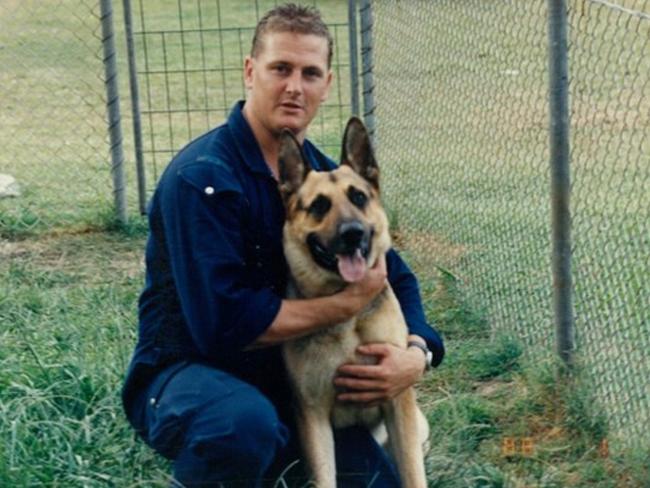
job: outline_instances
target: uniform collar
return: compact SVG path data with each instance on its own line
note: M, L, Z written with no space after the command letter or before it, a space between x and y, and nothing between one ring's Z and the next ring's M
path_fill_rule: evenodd
M244 101L242 100L237 102L231 111L227 123L233 135L234 141L245 165L253 172L273 177L272 173L265 161L260 147L248 122L245 118L243 114Z

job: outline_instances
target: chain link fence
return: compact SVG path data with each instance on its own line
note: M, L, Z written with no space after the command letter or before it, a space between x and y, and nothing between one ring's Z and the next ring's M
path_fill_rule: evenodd
M383 167L385 195L399 238L421 276L435 278L440 267L459 278L467 291L485 308L493 329L514 333L527 344L532 355L554 355L554 336L551 222L547 2L420 1L373 1L374 110L379 161ZM573 269L576 339L579 363L583 364L609 420L614 437L626 445L648 441L646 427L650 422L650 302L648 293L650 226L650 1L618 1L587 0L570 2L568 13L572 184Z
M89 0L44 1L26 0L5 0L0 3L0 120L0 173L14 177L20 187L21 197L0 199L0 236L9 237L41 229L86 225L111 212L112 188L103 75L100 9L98 2Z
M576 4L570 13L571 43L570 49L571 65L573 194L574 272L577 340L585 364L608 411L612 427L648 443L647 427L650 423L650 227L650 1L615 1L592 0Z
M132 209L137 198L142 209L161 172L174 154L188 141L225 120L235 100L243 98L242 62L249 50L254 26L261 15L279 2L275 0L198 0L194 2L83 0L11 1L0 3L0 87L0 174L14 177L20 187L20 198L0 198L0 236L13 237L60 228L80 228L116 217L125 219L125 205ZM336 41L333 59L334 82L330 96L312 127L310 137L333 156L338 156L340 134L350 110L350 85L347 19L348 3L335 0L308 1L323 11ZM127 101L129 73L122 18L124 4L132 4L134 59L140 96L132 105L140 110L133 119L141 123L131 138L131 113ZM115 61L104 49L108 35L117 45L119 80L125 140L111 130L118 126L117 82L109 87L109 96L104 82L115 74L106 74L105 66ZM102 31L102 21L113 8L116 12L109 24L115 24L116 32ZM129 185L128 202L114 195L126 191L118 173L124 171ZM121 168L125 152L128 165ZM137 175L134 160L141 164Z

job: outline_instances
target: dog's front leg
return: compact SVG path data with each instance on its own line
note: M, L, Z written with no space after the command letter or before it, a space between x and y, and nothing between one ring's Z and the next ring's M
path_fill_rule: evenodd
M416 403L415 391L410 387L383 407L385 421L388 432L390 449L396 461L402 484L405 488L427 488L424 464L421 434L419 430L419 420L420 413Z
M336 474L334 440L333 433L328 414L323 411L303 410L299 420L299 429L303 447L307 463L311 471L315 485L319 488L336 488Z

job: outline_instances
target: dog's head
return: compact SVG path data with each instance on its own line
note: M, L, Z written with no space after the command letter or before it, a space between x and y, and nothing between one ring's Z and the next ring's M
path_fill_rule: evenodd
M363 123L353 116L347 124L343 138L341 164L338 168L330 172L313 171L304 157L300 145L290 131L283 131L279 157L280 189L286 209L286 221L284 231L285 252L292 274L298 283L307 279L318 282L326 281L353 282L362 279L368 268L374 264L380 253L385 253L390 247L387 218L379 200L379 170L371 148L369 136Z

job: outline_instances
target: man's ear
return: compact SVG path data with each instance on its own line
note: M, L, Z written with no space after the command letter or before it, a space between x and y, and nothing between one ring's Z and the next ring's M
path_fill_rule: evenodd
M351 117L347 124L343 138L342 148L341 165L347 165L369 182L376 190L379 190L379 169L372 149L369 135L365 126L359 118L355 117Z
M331 87L331 85L333 77L333 73L331 69L329 69L327 74L326 87L323 94L320 99L320 102L323 103L328 99Z
M253 67L254 59L249 55L247 55L244 61L244 71L243 75L245 88L249 90L252 86L253 72Z
M279 188L285 202L302 185L307 176L311 168L303 156L302 149L298 141L292 132L285 128L280 135L280 146L278 159L279 175Z

